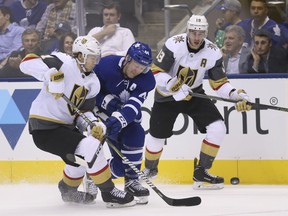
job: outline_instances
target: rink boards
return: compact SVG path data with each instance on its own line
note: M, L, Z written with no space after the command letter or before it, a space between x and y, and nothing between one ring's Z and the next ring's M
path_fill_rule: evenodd
M218 101L216 105L223 116L227 127L227 133L211 172L225 177L225 182L229 184L229 179L234 176L238 176L243 184L288 184L288 113L279 111L258 109L245 113L237 113L234 109L233 104ZM64 163L55 156L39 150L34 146L33 141L28 132L28 127L27 123L29 110L31 103L37 95L43 83L32 82L0 82L0 182L57 182L61 177ZM202 141L205 135L198 132L191 119L184 115L179 115L174 128L174 136L168 139L162 157L158 181L172 183L192 183L193 161L194 157L198 157ZM288 107L288 78L253 78L249 77L241 79L231 79L231 84L237 88L245 89L253 102L284 107ZM143 126L147 132L151 109L153 102L153 93L150 94L143 108ZM204 85L207 94L215 95L206 79ZM107 147L105 152L109 158Z

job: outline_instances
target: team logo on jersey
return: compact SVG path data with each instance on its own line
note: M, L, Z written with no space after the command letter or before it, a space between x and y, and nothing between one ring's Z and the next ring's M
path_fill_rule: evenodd
M176 43L184 42L184 37L182 36L175 36L173 39L175 42Z
M70 97L71 102L79 108L83 104L88 93L88 90L83 86L75 85L72 91L72 93ZM71 115L74 115L76 113L73 108L69 105L68 104L68 108Z
M179 77L179 74L183 74L183 71L185 71L185 84L191 87L195 81L196 76L198 71L197 69L192 69L188 67L189 68L184 67L180 65L179 66L178 71L177 73Z
M122 102L127 102L129 100L130 96L130 95L129 91L125 90L123 90L119 95L120 98Z

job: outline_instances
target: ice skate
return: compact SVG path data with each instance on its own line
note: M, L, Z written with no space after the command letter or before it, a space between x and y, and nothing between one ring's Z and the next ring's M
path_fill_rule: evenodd
M58 187L61 193L62 199L65 202L77 203L82 204L88 204L93 203L94 199L94 198L91 194L77 190L77 187L73 187L69 186L62 180L58 183Z
M110 208L114 208L127 207L136 205L136 201L135 201L133 196L130 194L126 192L120 190L115 187L110 191L108 192L101 192L102 198L105 203L106 203L106 207Z
M153 169L144 168L142 171L143 175L150 180L155 179L157 177L158 173L158 169L157 167Z
M197 160L195 157L194 164L194 174L193 178L194 182L193 188L196 190L213 190L222 189L224 186L224 178L217 176L211 175L208 171L208 169L206 169L203 167L199 165L197 165Z
M125 188L124 190L130 194L136 197L137 198L136 203L139 204L147 204L148 202L148 197L150 194L149 190L141 185L138 179L125 179Z
M83 184L84 190L85 192L91 194L94 198L95 199L96 199L98 192L98 188L94 182L90 177L90 176L86 174L83 180Z

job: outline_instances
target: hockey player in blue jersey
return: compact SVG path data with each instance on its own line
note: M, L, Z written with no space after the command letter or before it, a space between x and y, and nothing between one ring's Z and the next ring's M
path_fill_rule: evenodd
M108 139L140 170L142 158L145 134L143 127L141 125L141 117L142 119L141 109L142 105L150 91L154 89L156 83L152 71L149 69L152 62L152 56L150 46L141 42L135 42L129 48L126 56L109 56L102 58L98 65L95 66L94 70L101 83L101 88L99 93L96 98L96 107L102 112L108 116L106 120L107 134ZM139 177L128 165L123 163L121 158L111 149L112 157L109 162L112 175L116 178L125 176L125 190L138 198L138 204L144 204L148 203L149 190L141 185L139 181Z

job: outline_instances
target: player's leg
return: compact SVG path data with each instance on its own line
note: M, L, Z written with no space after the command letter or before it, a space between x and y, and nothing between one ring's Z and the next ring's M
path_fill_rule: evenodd
M77 190L85 173L82 167L69 161L66 157L67 153L76 154L88 162L92 160L94 154L100 143L98 140L91 136L85 137L77 131L70 130L64 127L61 127L54 130L37 131L37 133L32 132L35 143L41 144L41 149L60 156L67 165L64 169L64 178L59 182L59 187L62 197L65 197L64 201L67 201L81 203L87 203L87 197L93 202L94 198L91 194L87 196L88 193L81 192L83 195L81 201L75 194L79 195L80 191ZM86 170L87 171L95 183L100 189L103 201L106 203L107 207L118 207L136 205L133 196L123 191L117 189L112 181L109 167L102 151L101 150L92 168Z
M102 198L104 202L106 202L107 207L118 207L131 206L136 204L134 197L126 192L117 189L112 181L111 172L103 151L100 151L96 160L92 167L87 169L87 173L94 182L99 189L100 189ZM80 141L80 142L76 149L75 154L83 156L86 161L89 162L91 161L97 149L100 144L99 140L96 139L92 136L88 136Z
M119 138L119 143L113 143L119 149L120 149L123 154L128 160L134 164L136 168L140 170L141 168L142 159L144 142L145 134L144 130L141 125L142 124L136 123L131 123L121 131ZM122 159L115 153L112 148L111 152L113 156L110 160L109 164L110 164L111 171L114 177L120 177L124 176L125 182L125 191L126 191L136 197L137 197L137 204L147 204L148 202L149 190L141 185L138 174L134 172L129 165L123 163Z
M149 178L155 178L158 173L158 166L165 142L165 139L173 135L173 131L172 133L174 123L179 113L177 110L174 102L170 102L160 103L154 102L154 104L151 112L149 134L146 135L145 142L146 149L145 150L145 167L143 171L144 175Z
M194 161L194 173L193 177L194 183L194 189L219 189L223 188L224 178L210 174L209 171L216 157L223 139L226 133L226 128L222 117L212 101L199 98L194 98L194 100L192 108L189 112L194 121L198 128L201 133L206 133L206 136L202 143L199 162L196 158Z
M64 161L66 165L63 172L64 173L63 177L58 184L58 187L61 193L61 196L64 202L69 202L82 203L87 204L93 202L94 198L93 196L89 194L84 192L78 191L78 188L86 171L85 168L71 162L66 158L66 154L70 153L74 154L76 148L81 139L83 139L84 136L77 132L67 128L63 127L57 127L59 128L48 130L37 130L32 132L33 139L37 147L44 151L60 156Z

